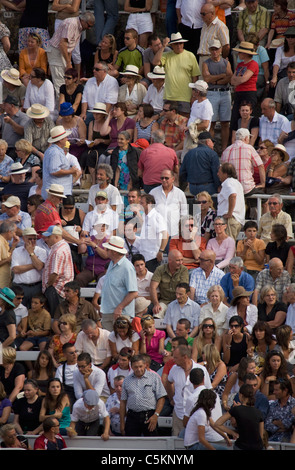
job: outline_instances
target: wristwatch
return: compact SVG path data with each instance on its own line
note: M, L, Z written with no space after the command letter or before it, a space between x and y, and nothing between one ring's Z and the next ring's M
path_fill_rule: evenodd
M160 249L159 248L159 252L164 253L164 250Z
M160 416L159 413L155 412L154 414L158 417Z
M32 256L34 255L34 252L33 252L28 255Z

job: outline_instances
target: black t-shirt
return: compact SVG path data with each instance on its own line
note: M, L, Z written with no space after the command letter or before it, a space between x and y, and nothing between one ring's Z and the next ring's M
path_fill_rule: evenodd
M16 319L15 314L13 310L6 310L1 314L0 315L0 342L3 343L9 336L8 330L7 327L9 325L16 325Z
M73 105L75 101L77 96L79 93L83 94L83 92L84 88L82 84L78 84L78 85L72 95L68 94L67 89L66 91L66 86L64 83L60 88L60 93L64 95L65 97L65 102L70 103ZM81 113L81 100L80 103L75 114L78 115L82 114Z
M277 312L280 311L287 313L287 305L282 302L278 301L277 301L274 305L272 309L269 313L270 314L266 314L266 304L264 303L262 304L258 304L258 320L266 322L273 321L275 318Z
M290 244L288 242L284 242L283 244L278 247L276 242L269 242L266 247L265 252L265 254L269 255L270 259L275 258L280 258L284 266L286 265L288 254L290 248Z
M246 450L263 450L263 443L260 435L259 428L259 424L264 421L262 413L259 409L251 406L240 405L238 406L233 406L229 411L230 415L235 418L237 425L237 431L239 435L238 439L236 440L236 444L239 449Z
M26 6L22 16L20 20L19 28L34 27L44 29L48 29L48 10L49 0L26 0Z
M20 363L16 362L15 363L8 377L6 379L5 376L5 370L3 366L0 366L0 380L3 384L7 396L9 396L13 390L15 386L15 379L20 375L25 375L26 373L24 366Z
M23 432L27 433L29 431L33 431L41 424L39 420L39 416L41 408L42 401L42 397L38 397L34 403L30 404L28 403L26 398L25 397L18 399L14 402L13 406L14 414L19 416L19 423L23 431Z

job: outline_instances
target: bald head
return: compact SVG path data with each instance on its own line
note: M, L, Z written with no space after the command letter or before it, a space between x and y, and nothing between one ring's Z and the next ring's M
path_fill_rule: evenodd
M173 250L169 251L168 256L168 261L169 269L172 273L173 272L179 269L183 263L183 256L181 252L175 249L176 250Z
M275 279L281 276L284 270L284 266L282 261L278 258L272 258L269 262L269 271L273 279Z

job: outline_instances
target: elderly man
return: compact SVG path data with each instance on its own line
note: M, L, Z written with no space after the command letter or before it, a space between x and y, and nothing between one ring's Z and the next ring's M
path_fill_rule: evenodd
M90 354L92 363L96 366L106 371L111 361L112 356L108 340L110 332L105 329L99 328L97 324L94 320L90 319L84 319L81 324L81 329L77 336L75 344L76 349L78 354L82 352L87 352Z
M211 102L208 100L207 95L208 84L203 80L198 80L194 83L190 83L189 86L192 90L192 96L193 102L188 122L188 126L193 123L197 120L199 120L196 126L197 132L205 131L209 131L211 125L211 121L213 114L213 110Z
M159 129L151 133L151 144L141 152L138 163L138 176L142 178L143 182L143 188L145 193L149 193L153 188L162 185L161 177L162 171L166 168L177 174L179 170L179 164L177 155L174 149L170 148L165 145L165 135L164 131ZM159 154L162 157L159 159Z
M270 20L270 15L268 10L264 7L259 4L258 0L245 0L246 8L242 10L239 14L237 28L237 33L239 42L245 41L245 37L247 33L254 32L258 34L260 42L260 45L265 45L267 40L267 35L269 30Z
M213 2L206 2L201 9L201 13L203 21L203 25L201 30L201 34L199 47L197 52L199 60L199 64L201 71L203 62L210 57L209 44L213 39L217 39L220 41L222 49L222 55L224 58L228 57L230 50L230 43L229 32L228 28L224 22L219 19L216 13L216 8Z
M284 268L282 261L278 258L272 258L269 262L269 268L266 268L259 273L256 279L255 288L252 299L252 304L257 305L259 300L259 296L261 289L265 286L273 286L277 294L277 299L280 301L284 300L284 292L287 287L291 284L291 280L290 275Z
M232 238L236 239L245 221L245 204L244 193L242 184L238 181L235 168L232 164L224 162L220 166L218 172L218 176L221 183L221 189L218 195L217 215L227 219L227 232Z
M15 223L17 228L16 231L17 236L22 237L23 230L32 226L32 221L30 215L26 212L21 209L21 202L19 198L15 196L11 196L5 200L2 204L6 210L0 216L0 225L4 220L8 220Z
M43 160L45 150L49 147L48 139L50 136L50 132L53 127L55 127L55 124L50 115L49 109L42 105L35 102L26 112L27 116L30 118L24 127L24 139L32 144L32 149L33 153Z
M188 151L184 157L180 168L179 177L181 181L185 181L189 183L189 192L195 196L202 191L206 191L212 195L218 192L218 189L220 185L220 181L217 175L220 164L219 155L213 150L214 146L214 142L211 135L208 131L202 131L198 137L198 146Z
M167 229L167 222L155 208L155 198L150 194L143 194L141 198L141 204L144 211L142 217L143 221L140 236L140 253L145 257L146 265L149 271L154 272L155 270L160 264L163 258L163 254L167 245L169 236Z
M188 213L186 196L182 190L175 186L175 177L173 171L168 169L164 169L161 174L162 185L151 190L150 193L155 199L155 208L162 216L166 220L167 224L168 233L170 237L179 235L179 222L180 218Z
M13 251L19 242L19 238L16 234L16 224L13 222L8 220L4 221L0 225L0 288L9 287L11 283L11 267L10 265Z
M223 276L224 276L224 272L215 266L216 255L214 251L206 249L202 251L199 257L200 267L199 267L192 271L189 282L190 288L190 298L196 302L200 305L202 305L208 302L207 293L208 289L213 285L219 285Z
M177 325L179 320L184 319L189 320L191 329L189 332L190 337L196 336L198 332L199 318L201 310L199 304L198 304L189 298L190 288L189 283L180 282L176 287L175 291L176 299L169 303L166 310L164 318L164 322L166 326L167 335L171 338L178 336L177 331Z
M95 198L98 191L105 191L108 197L108 202L112 209L116 211L120 212L123 206L123 200L118 189L110 183L113 178L113 171L111 166L107 164L103 163L99 163L96 168L96 178L97 184L92 185L89 191L88 197L89 211L91 211L96 207Z
M177 152L182 150L185 136L185 131L187 124L188 119L179 112L179 106L177 102L170 100L165 100L163 107L164 118L160 121L160 130L162 130L165 136L165 145L173 149Z
M17 197L20 201L20 208L23 212L27 211L27 199L31 188L32 188L33 184L25 180L27 171L20 162L16 162L11 164L10 171L10 182L7 184L5 186L1 192L2 200L4 200L4 196L12 196Z
M230 260L229 265L229 272L225 274L220 282L220 286L221 286L225 294L225 299L223 302L228 306L232 300L233 296L232 292L234 288L240 286L244 287L247 292L253 291L255 286L255 282L253 277L251 275L244 271L244 264L242 258L238 257L235 257Z
M278 139L282 131L283 126L287 126L288 122L287 117L280 114L276 111L276 104L273 98L265 98L261 104L261 111L262 115L259 122L259 136L261 141L268 139L275 145L278 143Z
M147 73L147 77L151 83L148 87L146 95L143 99L143 103L150 104L153 108L155 113L158 118L160 114L163 110L163 105L165 74L165 69L159 66L155 66L153 70Z
M37 237L37 233L33 227L23 229L22 236L24 245L17 248L12 252L11 267L14 276L13 281L13 286L20 286L24 292L24 297L22 302L26 307L30 306L31 299L33 295L39 293L42 289L42 273L47 257L47 252L42 248L36 245Z
M57 28L49 42L47 53L48 61L57 100L60 92L60 86L64 84L64 71L72 67L71 56L76 45L80 40L82 32L94 26L95 20L93 13L86 11L78 16L66 18Z
M70 163L65 154L64 149L67 139L71 132L70 130L65 130L63 126L55 126L50 132L51 137L47 140L51 144L44 154L43 165L43 182L42 191L41 193L44 200L47 196L47 190L51 184L58 184L63 186L66 195L72 195L73 180L73 176L79 172L78 168L70 165Z
M132 356L131 365L133 372L126 377L123 383L120 404L120 426L121 434L129 436L157 436L157 422L164 405L166 393L165 389L158 374L151 371L147 370L144 357L140 355Z
M294 113L295 109L294 102L290 102L290 97L294 97L294 93L291 92L294 90L295 70L295 61L288 63L287 68L287 76L280 79L277 84L275 88L275 92L274 99L276 108L275 108L277 112L287 116Z
M61 227L53 225L48 228L49 229L41 234L46 238L46 242L51 249L47 258L45 264L42 274L42 290L45 295L46 296L51 316L53 318L57 307L64 297L64 285L74 279L74 271L71 251L68 243L63 238L63 233Z
M262 215L259 221L258 236L260 238L264 241L266 245L271 241L271 232L273 224L281 224L285 226L287 233L288 238L293 238L292 220L290 215L282 210L283 208L283 201L280 194L274 194L269 197L268 202L269 211Z
M163 318L169 303L176 299L176 287L180 282L189 283L189 278L188 269L183 264L183 255L177 250L170 250L168 256L168 262L157 267L152 277L150 285L150 289L151 301L153 305L153 314L159 318Z
M107 243L103 243L103 247L107 250L107 257L111 260L105 276L101 296L101 307L100 312L102 316L102 327L111 331L113 330L113 323L118 316L125 315L132 319L134 316L134 301L138 294L135 269L131 262L125 256L127 251L124 247L124 240L120 237L112 236Z
M188 116L190 112L191 93L188 84L196 81L200 74L200 70L195 55L191 52L184 49L184 44L188 40L183 39L181 33L173 33L170 41L168 37L163 40L163 45L155 55L153 62L153 65L160 65L165 67L165 81L164 100L176 101L178 104L178 110L180 114ZM163 52L168 45L173 50L170 52Z
M231 104L230 81L233 74L230 61L221 56L222 49L220 41L217 39L213 39L208 45L210 57L203 61L202 68L202 76L204 81L208 83L207 97L211 103L213 108L213 113L210 131L213 138L216 123L218 120L221 124L221 144L222 152L228 146L229 138L229 128L231 112Z
M106 110L108 113L111 109L111 106L117 103L118 99L118 95L119 87L117 80L115 78L108 74L109 66L104 62L98 62L94 65L93 72L93 77L90 78L85 85L82 97L81 113L80 117L85 120L86 118L88 108L89 109L93 109L95 103L101 102L106 104Z
M4 99L3 106L4 113L0 117L0 126L2 137L2 139L6 141L8 145L7 154L14 159L17 157L15 150L15 144L19 139L23 137L24 133L24 128L25 124L29 121L29 117L25 113L20 110L19 103L17 99L13 96L9 95Z

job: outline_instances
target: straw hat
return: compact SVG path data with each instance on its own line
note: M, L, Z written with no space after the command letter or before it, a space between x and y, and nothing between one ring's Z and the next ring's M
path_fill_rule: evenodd
M47 193L52 195L55 196L59 197L66 198L66 195L64 195L64 188L62 185L56 184L51 184L49 188L45 190L47 191Z
M115 251L122 254L126 254L127 252L127 251L124 247L124 239L120 237L116 236L112 236L108 242L104 243L103 242L103 247L110 250Z
M178 33L172 33L171 35L170 42L167 44L169 45L177 43L182 43L187 42L189 41L183 38L182 37L181 33L177 32Z
M11 175L27 173L29 170L24 168L22 164L20 162L16 162L11 165L9 174Z
M288 161L290 157L289 156L289 155L286 150L285 146L281 144L276 144L274 148L273 147L272 151L277 150L279 150L283 155L283 162L284 162Z
M246 291L244 287L242 286L238 286L232 290L232 294L233 298L232 297L231 305L234 306L236 305L238 300L242 297L249 297L252 295L253 291Z
M23 229L22 234L22 236L27 236L32 235L37 236L37 233L35 229L33 228L35 227L26 227L28 228Z
M235 48L233 48L234 51L241 52L251 55L257 55L257 53L255 51L253 43L248 42L244 41L241 41L239 45Z
M3 70L1 73L1 77L7 82L12 84L16 86L21 86L22 83L19 77L20 77L20 74L18 70L14 68L12 68L8 70Z
M120 75L125 75L130 76L141 77L141 75L139 73L139 69L138 67L134 65L128 64L126 67L124 72L120 72Z
M55 127L51 129L50 133L51 137L48 140L49 143L52 143L57 142L70 135L73 132L70 130L65 130L63 126L55 126Z
M106 105L107 104L98 102L97 104L96 102L94 106L93 109L86 110L89 112L94 113L98 113L108 115L106 108Z
M152 302L144 297L137 297L135 300L135 314L137 314L144 311L151 303Z
M32 106L28 108L27 112L25 113L29 116L28 117L35 119L40 119L45 118L49 116L50 112L48 108L38 103L34 104L32 104Z
M277 38L272 40L270 45L269 47L273 49L281 46L284 44L285 38L283 37L281 38Z
M147 76L150 79L165 79L165 71L164 67L156 66L155 66L153 70L153 71L148 73Z

